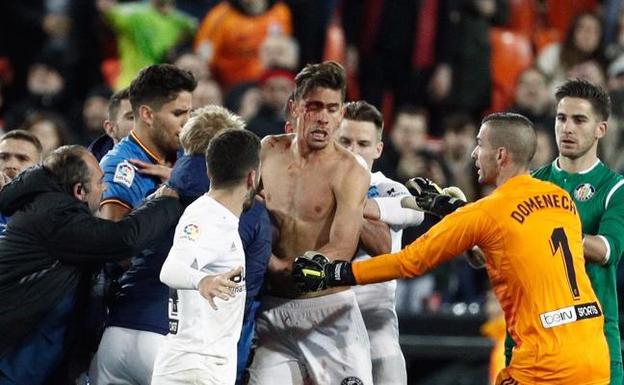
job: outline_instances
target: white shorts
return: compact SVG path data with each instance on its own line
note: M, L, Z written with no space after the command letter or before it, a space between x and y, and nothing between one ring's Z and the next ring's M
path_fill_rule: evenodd
M290 384L297 385L311 382L316 384L357 385L372 385L370 347L364 323L354 295L351 289L334 294L315 298L294 300L272 297L264 297L257 321L256 329L258 344L249 372L250 376L249 384L258 385Z
M233 385L233 380L228 382L223 380L223 376L213 370L212 371L206 368L202 369L196 368L198 369L191 369L165 374L153 374L151 385L189 385L187 384L196 385Z
M211 385L214 383L205 378L205 372L197 368L183 371L171 374L162 375L158 375L154 374L152 378L152 385Z
M159 346L165 341L165 336L156 333L111 326L106 328L96 354L91 363L89 374L91 385L150 385L154 363Z
M399 338L398 320L395 308L395 295L396 281L353 287L354 292L364 320L370 341L373 379L374 385L407 385L407 376L405 360L400 347Z

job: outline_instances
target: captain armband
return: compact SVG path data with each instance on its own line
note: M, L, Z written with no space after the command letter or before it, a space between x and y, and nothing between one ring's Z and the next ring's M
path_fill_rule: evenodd
M391 226L397 226L403 228L411 226L416 226L421 224L424 218L424 212L409 208L403 207L401 203L402 199L407 196L397 196L395 197L378 197L373 199L378 205L380 213L380 221L381 221Z

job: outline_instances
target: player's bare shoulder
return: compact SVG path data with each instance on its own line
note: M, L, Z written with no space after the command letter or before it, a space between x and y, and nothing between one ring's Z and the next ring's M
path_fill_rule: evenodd
M336 150L337 163L337 167L336 171L342 178L346 178L355 182L353 183L363 183L368 187L370 180L370 172L367 167L366 162L359 156L353 153L336 143L332 143Z
M269 135L263 138L261 142L261 158L264 159L268 157L272 157L289 152L292 145L296 137L296 134L281 134L277 135Z

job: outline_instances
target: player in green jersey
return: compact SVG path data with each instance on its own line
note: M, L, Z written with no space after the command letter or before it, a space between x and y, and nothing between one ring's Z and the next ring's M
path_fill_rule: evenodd
M544 166L533 173L534 177L552 182L565 189L574 199L582 221L584 255L587 263L586 268L594 290L601 304L605 318L604 329L609 348L611 363L611 385L624 385L624 380L619 325L619 319L616 280L616 272L617 264L624 249L624 178L601 162L597 155L598 141L605 136L610 108L610 99L606 92L601 88L583 80L569 80L556 91L557 110L555 126L555 132L559 155L551 164ZM513 341L508 337L506 342L506 359L510 360Z

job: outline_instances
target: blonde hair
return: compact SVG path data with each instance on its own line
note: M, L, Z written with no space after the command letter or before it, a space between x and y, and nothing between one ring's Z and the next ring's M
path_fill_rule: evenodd
M180 142L186 154L204 154L210 141L216 134L225 129L245 129L245 123L243 119L222 106L212 105L208 105L195 110L183 128L180 134Z

